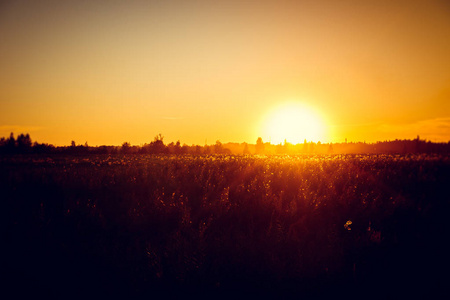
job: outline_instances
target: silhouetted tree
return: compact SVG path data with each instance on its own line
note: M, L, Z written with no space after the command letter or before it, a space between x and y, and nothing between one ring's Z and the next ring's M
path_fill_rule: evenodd
M130 153L131 146L129 142L124 142L121 147L121 153L126 154Z
M186 144L183 144L181 148L181 154L193 153L195 150L194 151L194 146L190 147Z
M181 144L180 140L178 140L175 145L175 153L177 154L181 154L182 152Z
M11 131L10 136L8 139L2 138L1 142L0 140L1 152L3 153L10 154L15 152L16 150L16 141L14 137L14 135Z
M158 134L160 135L155 136L154 141L151 142L149 146L150 153L158 153L156 154L166 153L166 146L165 146L163 141L164 137L163 138L162 134Z
M285 150L283 145L281 144L283 143L278 143L280 144L276 145L276 152L277 154L281 154L284 153L284 149Z
M214 146L214 153L218 154L222 154L224 151L224 149L222 143L218 140L217 140L215 145Z
M45 153L49 153L54 151L56 147L50 144L45 144L43 143L41 144L35 141L33 144L32 149L33 153L40 154Z
M194 154L198 155L202 154L202 147L200 145L196 145L194 150Z
M306 139L305 138L303 145L303 152L305 152L305 153L309 152L309 147Z
M256 154L263 154L265 149L265 147L263 141L261 137L258 137L258 138L256 142Z
M181 152L183 151L181 146L181 142L178 140L176 143L172 142L168 145L167 146L169 153L178 155L183 153Z
M16 141L14 137L14 135L11 131L10 136L7 142L7 146L11 148L14 148L16 144Z
M203 153L207 155L211 154L211 147L206 145L203 147Z
M315 149L315 143L314 142L310 142L309 148L309 152L310 152L314 153Z
M334 152L333 147L331 142L328 148L328 154L332 154Z
M17 146L17 152L20 153L27 153L31 151L32 142L30 137L29 134L23 135L25 134L20 134L18 137L16 142Z
M243 154L245 155L249 155L250 153L249 149L248 148L248 144L246 143L244 143L244 147Z

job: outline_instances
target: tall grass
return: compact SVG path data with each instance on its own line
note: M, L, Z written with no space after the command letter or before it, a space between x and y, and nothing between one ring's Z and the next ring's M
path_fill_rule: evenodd
M7 231L5 248L8 254L5 264L13 286L32 286L38 290L59 295L93 293L105 294L150 295L160 292L181 292L205 291L216 292L241 291L308 294L349 291L363 295L393 289L399 293L407 292L416 295L440 288L445 279L439 269L448 262L446 240L448 236L447 216L449 207L448 184L450 180L450 165L448 157L443 156L276 156L265 157L243 156L118 156L13 156L0 159L0 184Z

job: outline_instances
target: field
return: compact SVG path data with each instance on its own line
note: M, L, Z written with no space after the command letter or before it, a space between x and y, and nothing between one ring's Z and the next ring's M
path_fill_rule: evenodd
M0 156L0 181L5 227L3 266L8 288L16 293L30 295L39 294L59 297L95 295L105 297L118 295L135 296L178 296L193 293L197 295L232 295L311 296L318 297L343 294L364 299L370 297L395 298L399 296L427 297L448 292L448 263L450 162L448 156L416 155L240 156L101 155L97 156L39 155Z

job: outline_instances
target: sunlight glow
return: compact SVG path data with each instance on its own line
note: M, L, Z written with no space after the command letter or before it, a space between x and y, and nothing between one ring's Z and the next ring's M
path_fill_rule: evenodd
M273 144L277 144L287 142L293 144L303 143L305 139L309 142L311 141L316 142L320 141L322 142L326 141L326 127L325 122L316 111L303 103L293 102L289 102L281 105L272 110L264 120L263 130L265 139L264 141L268 141Z

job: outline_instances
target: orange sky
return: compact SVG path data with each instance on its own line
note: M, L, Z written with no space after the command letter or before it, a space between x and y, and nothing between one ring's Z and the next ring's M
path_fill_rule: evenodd
M29 132L33 140L67 146L73 140L80 144L87 141L91 145L118 145L126 141L137 145L150 142L159 132L165 136L165 143L178 140L188 144L243 142L254 143L259 135L264 141L275 140L264 131L278 106L288 101L305 104L318 114L327 130L321 142L368 141L421 138L436 141L450 141L450 4L447 0L406 1L115 1L2 1L0 5L0 136L8 136L10 132Z

